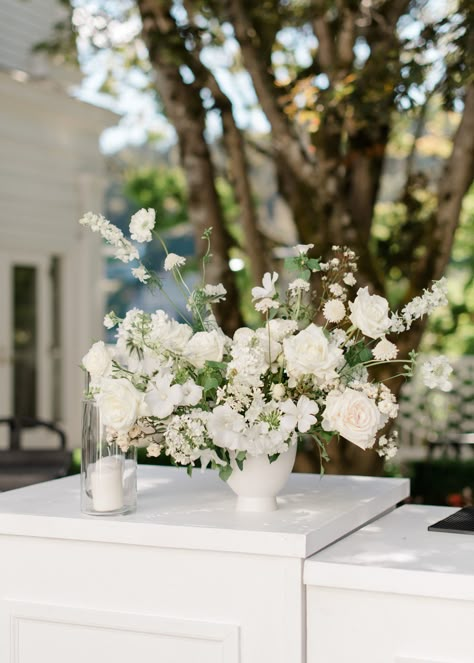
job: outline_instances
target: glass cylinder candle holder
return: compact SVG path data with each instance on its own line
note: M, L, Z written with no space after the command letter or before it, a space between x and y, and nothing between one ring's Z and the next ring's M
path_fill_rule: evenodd
M125 453L115 441L107 441L106 430L102 422L99 408L93 400L84 400L83 405L82 433L81 478L81 512L90 515L118 515L132 512L136 509L137 497L137 460L136 447L130 447Z

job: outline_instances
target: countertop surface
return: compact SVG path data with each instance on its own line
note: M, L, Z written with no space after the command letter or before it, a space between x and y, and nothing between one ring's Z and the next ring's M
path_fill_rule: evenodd
M279 510L265 514L241 513L235 510L236 497L214 471L195 471L190 479L182 468L150 466L138 466L138 507L136 513L119 516L84 516L79 511L79 476L68 477L0 494L0 535L12 535L174 548L306 558L394 507L409 494L409 480L392 479L352 476L293 474L278 498Z
M418 595L459 599L474 600L474 535L427 531L429 526L455 512L457 508L416 505L405 505L363 528L306 560L304 578L307 585L319 587L328 587Z

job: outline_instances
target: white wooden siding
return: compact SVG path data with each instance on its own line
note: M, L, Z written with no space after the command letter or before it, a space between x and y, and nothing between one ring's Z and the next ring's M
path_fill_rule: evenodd
M45 74L45 60L32 53L32 47L38 43L48 39L51 34L51 27L60 17L61 8L57 0L1 0L0 5L0 68L21 70L33 74Z

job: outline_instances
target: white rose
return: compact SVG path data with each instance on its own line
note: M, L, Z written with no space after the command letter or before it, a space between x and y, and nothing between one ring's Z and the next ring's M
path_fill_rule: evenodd
M192 330L190 326L186 324L180 323L170 318L164 311L158 310L151 317L152 324L151 339L152 341L160 343L163 347L172 352L178 353L182 353L192 335Z
M328 341L322 329L311 323L309 326L294 336L284 339L283 344L284 355L286 362L286 369L290 378L295 381L306 375L311 375L317 384L321 384L338 376L336 370L341 361L343 351Z
M365 450L374 445L376 432L385 424L386 419L379 410L375 402L362 392L348 388L343 392L333 391L328 394L322 424L323 429L327 431L337 431L345 438Z
M286 337L292 334L297 330L298 326L296 321L291 320L287 320L275 318L275 319L269 321L266 326L270 331L270 335L275 341L280 342Z
M143 394L140 392L125 378L115 379L109 378L102 381L100 393L96 395L96 400L98 404L103 423L114 430L121 433L126 433L135 423L138 417L142 414L143 402Z
M191 338L186 347L183 354L196 368L204 368L206 360L220 362L223 356L225 341L225 336L216 330L208 332L198 332Z
M348 317L354 325L366 336L377 339L384 335L390 329L391 323L389 315L390 311L388 301L384 298L377 295L370 295L367 287L359 288L355 301L348 303L352 314Z
M89 373L91 377L92 385L97 384L100 380L102 378L110 376L112 368L112 358L113 354L111 349L107 347L103 341L99 341L94 344L82 359L82 364Z

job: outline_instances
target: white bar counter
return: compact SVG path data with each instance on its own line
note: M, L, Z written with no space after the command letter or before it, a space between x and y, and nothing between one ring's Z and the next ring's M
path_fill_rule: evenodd
M308 663L347 663L351 661L363 663L472 663L474 659L473 625L474 621L474 535L427 531L427 527L459 510L455 508L414 505L406 505L370 524L306 560L303 580L307 586L308 626ZM346 637L334 637L343 626Z
M389 510L410 493L408 480L293 474L278 500L280 510L266 514L237 513L233 494L213 471L195 472L191 480L183 469L143 466L139 470L138 512L126 516L104 517L82 516L79 511L79 479L71 477L0 494L0 662L11 663L100 663L107 659L123 663L304 663L306 646L305 633L306 615L302 565L307 557Z

